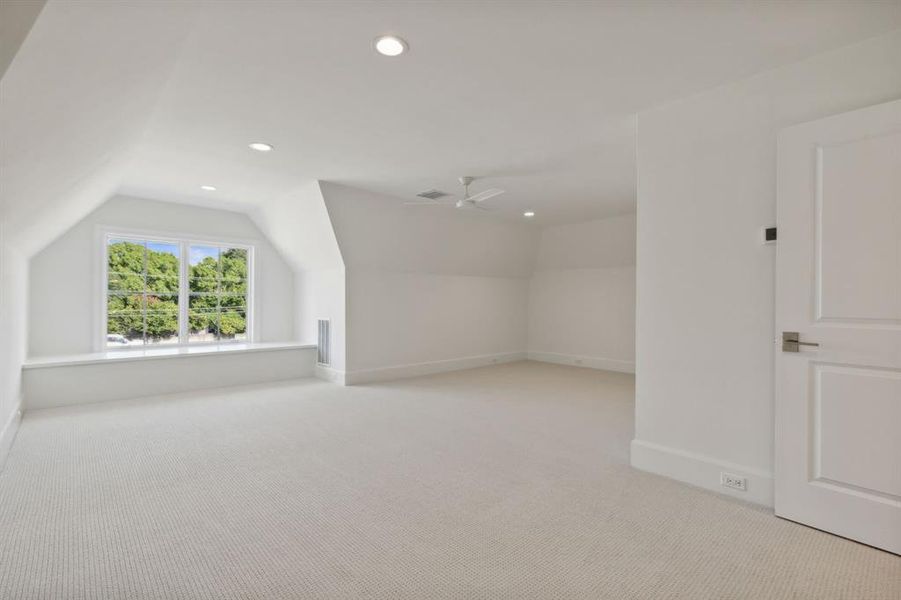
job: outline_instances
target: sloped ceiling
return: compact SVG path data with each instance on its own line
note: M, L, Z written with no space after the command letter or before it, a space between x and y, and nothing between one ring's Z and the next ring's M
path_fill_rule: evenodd
M392 197L342 185L322 182L321 189L345 266L349 269L380 270L451 275L526 277L530 275L537 250L539 232L538 228L483 219L481 212L457 210L453 208L425 207L409 210Z
M327 209L320 182L315 181L300 187L285 195L262 202L250 210L250 215L255 223L267 237L274 242L284 257L295 270L307 270L338 269L343 268L344 264L336 235Z
M119 187L128 168L128 163L177 58L180 45L191 28L195 13L175 3L106 3L50 2L42 12L3 78L0 99L1 170L0 204L8 243L15 244L31 255L103 202Z
M634 113L716 85L901 27L901 2L817 1L777 2L411 2L157 1L81 2L49 0L3 78L0 115L3 220L13 242L32 253L115 192L254 212L277 227L283 248L295 243L279 214L320 179L392 196L398 204L424 188L437 187L455 193L459 174L485 176L478 184L509 190L492 202L496 212L484 218L520 220L523 208L538 210L538 223L564 223L630 212L635 208ZM410 53L393 60L376 55L370 46L375 35L387 32L403 35L410 44ZM274 144L277 151L265 155L249 152L247 143L258 139ZM203 183L219 187L213 195L199 191Z
M27 36L34 22L45 4L45 0L6 0L0 3L0 78L5 73L21 45Z

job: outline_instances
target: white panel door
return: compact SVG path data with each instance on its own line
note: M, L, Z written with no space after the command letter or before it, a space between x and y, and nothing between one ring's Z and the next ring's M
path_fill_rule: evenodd
M776 319L777 336L776 367L775 514L901 555L901 100L789 128L780 133L778 144L778 215ZM799 332L801 342L816 343L820 346L801 346L798 352L783 351L781 338L784 332Z

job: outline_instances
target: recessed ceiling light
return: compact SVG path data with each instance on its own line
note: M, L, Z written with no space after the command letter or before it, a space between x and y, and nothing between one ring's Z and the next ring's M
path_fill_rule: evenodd
M250 148L256 151L263 152L268 152L273 150L274 148L273 146L267 143L259 142L254 142L249 144Z
M531 211L527 211L523 213L523 215L524 217L531 218L535 216L535 212Z
M208 185L201 185L200 188L201 189L205 191L209 191L210 192L215 191L218 189L214 186Z
M388 35L377 37L374 43L376 51L385 56L394 57L399 55L406 51L408 47L407 43L399 37Z

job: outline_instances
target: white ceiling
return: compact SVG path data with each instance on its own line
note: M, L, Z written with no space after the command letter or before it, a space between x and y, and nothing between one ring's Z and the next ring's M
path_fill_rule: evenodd
M509 192L489 202L500 218L519 218L523 209L537 210L539 223L564 223L634 211L635 195L635 113L717 85L901 27L901 2L822 1L482 2L276 2L196 2L193 11L172 12L171 20L190 20L167 77L151 103L143 133L132 140L128 164L116 173L119 191L153 198L245 209L267 200L283 198L319 178L409 199L428 187L456 193L457 175L483 176L472 188L501 187ZM127 37L135 44L151 43L161 19L97 2L64 9L90 23L93 16L130 34L113 39L98 61L128 61L130 49L116 47ZM411 46L408 54L391 59L376 55L371 46L374 36L388 32L403 36ZM49 34L27 49L59 57L56 69L73 69ZM263 155L247 150L247 143L260 140L274 144L277 150ZM67 45L97 43L95 38L71 34ZM71 82L67 94L93 93ZM62 5L51 0L39 22ZM215 194L199 191L202 183L219 187Z

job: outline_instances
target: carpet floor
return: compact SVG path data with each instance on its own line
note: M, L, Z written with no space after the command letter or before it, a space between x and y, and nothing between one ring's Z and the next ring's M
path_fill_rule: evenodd
M312 380L187 395L28 412L0 477L0 599L445 599L799 599L898 600L901 596L901 558L774 517L771 511L629 468L627 451L633 428L634 379L629 375L526 362L380 384L347 388Z

